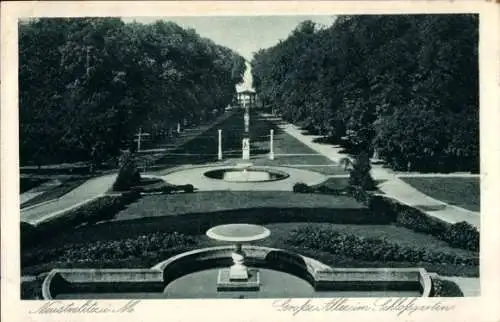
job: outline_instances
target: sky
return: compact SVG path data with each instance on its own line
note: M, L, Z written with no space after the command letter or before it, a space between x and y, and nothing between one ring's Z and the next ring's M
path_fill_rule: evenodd
M287 38L290 33L295 29L300 22L307 20L315 22L320 26L328 27L334 22L335 16L313 16L222 16L218 17L210 16L186 17L141 17L121 18L126 22L152 23L158 20L162 20L171 21L186 29L189 28L195 29L200 36L212 39L216 43L232 49L237 52L250 62L253 54L262 48L268 48ZM247 62L247 68L244 77L243 83L237 86L237 91L252 90L252 78L249 64Z
M261 48L267 48L273 46L281 39L285 40L294 28L301 22L305 20L311 20L321 25L330 26L334 20L334 16L245 16L233 17L229 16L219 17L209 16L201 17L146 17L122 18L125 22L134 21L145 23L151 23L157 20L163 20L172 21L184 28L194 28L200 36L210 38L216 43L233 49L248 60L252 59L253 53L257 51Z

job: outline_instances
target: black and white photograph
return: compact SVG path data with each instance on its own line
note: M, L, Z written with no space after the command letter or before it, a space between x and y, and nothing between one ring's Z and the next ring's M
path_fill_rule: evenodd
M483 166L480 144L480 15L476 13L339 13L271 15L173 15L160 11L154 16L129 15L22 17L17 20L19 227L19 255L19 300L60 303L66 300L274 299L273 306L285 311L290 299L340 299L331 306L345 305L342 299L385 298L395 301L419 298L476 298L481 296L480 244Z

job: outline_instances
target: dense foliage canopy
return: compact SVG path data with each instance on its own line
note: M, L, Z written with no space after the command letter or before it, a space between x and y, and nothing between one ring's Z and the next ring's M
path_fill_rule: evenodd
M397 169L426 170L459 170L476 171L479 166L478 35L478 15L398 15L368 16L340 16L330 28L317 28L312 21L304 21L286 39L273 47L258 51L252 62L253 83L263 103L274 108L288 121L300 123L310 130L337 139L344 138L344 144L355 151L377 151L380 157Z
M132 140L139 127L148 132L157 132L172 128L179 122L197 123L210 117L214 109L221 111L234 99L235 85L242 82L245 69L245 59L228 48L201 37L193 30L186 30L171 22L159 21L153 24L125 23L121 19L107 18L51 18L26 21L19 25L19 73L20 147L21 163L33 162L37 164L52 162L88 160L94 158L104 159L118 153L119 149Z

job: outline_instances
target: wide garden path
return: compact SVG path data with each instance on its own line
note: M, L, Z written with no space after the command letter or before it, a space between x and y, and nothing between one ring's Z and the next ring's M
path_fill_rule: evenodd
M420 209L429 215L450 223L465 221L478 228L480 227L480 217L479 213L448 204L433 198L419 191L399 178L404 176L379 165L373 165L372 170L372 174L375 180L380 180L379 188L384 194L393 198L400 202ZM262 114L262 116L277 123L282 130L295 138L300 142L328 158L333 162L338 164L341 159L349 156L341 152L343 148L338 145L322 144L313 141L323 136L315 135L307 135L303 134L304 130L277 117L269 114ZM451 174L450 176L461 176L461 174ZM439 174L439 176L449 176L444 174ZM414 177L420 174L413 174ZM472 176L466 174L462 176Z
M116 178L116 174L110 174L90 179L71 191L56 199L25 208L21 210L21 221L27 222L35 225L50 218L95 199L103 195L110 189Z

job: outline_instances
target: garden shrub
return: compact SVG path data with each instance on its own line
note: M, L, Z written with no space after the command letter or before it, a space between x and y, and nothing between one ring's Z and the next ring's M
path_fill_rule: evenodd
M163 188L162 186L161 192L167 194L172 193L174 190L174 186L164 186Z
M295 183L293 187L293 192L298 193L307 193L312 192L312 190L307 184L303 183Z
M359 237L355 235L327 229L320 229L310 226L305 226L292 231L285 242L293 246L317 249L334 254L339 254L354 258L361 260L372 261L383 261L406 262L415 263L424 262L444 264L465 265L475 266L479 264L479 258L475 256L461 256L456 254L437 251L431 251L421 248L413 248L392 243L387 239Z
M430 296L433 297L463 297L464 295L460 288L457 284L452 281L442 279L434 277L432 279L432 290Z
M347 190L350 195L356 200L361 203L365 205L368 205L371 198L370 194L364 189L360 186L349 186Z
M442 239L449 243L452 246L463 248L469 250L478 252L480 247L480 235L478 230L467 222L459 222L449 226L443 234Z
M367 152L360 152L356 157L355 161L354 161L352 170L350 172L349 185L355 187L359 187L366 191L376 190L376 182L372 177L370 172L371 170L370 158Z
M187 184L182 186L182 190L187 193L193 193L194 191L194 186L191 184Z
M140 173L135 162L130 155L125 158L117 176L116 180L113 185L113 191L123 191L128 190L132 187L140 184L141 180Z

